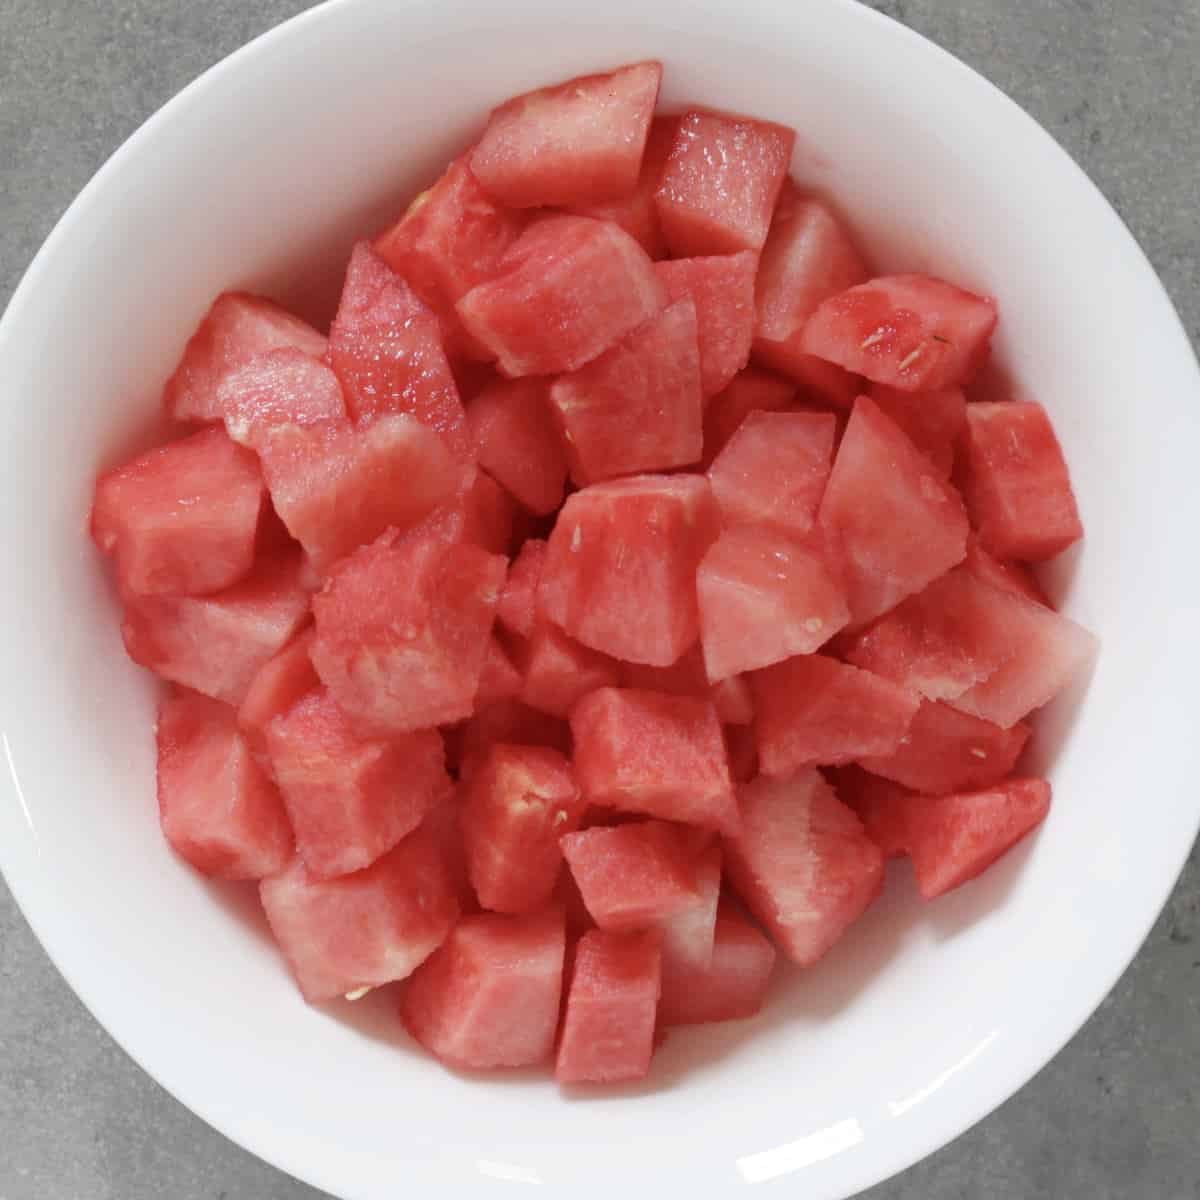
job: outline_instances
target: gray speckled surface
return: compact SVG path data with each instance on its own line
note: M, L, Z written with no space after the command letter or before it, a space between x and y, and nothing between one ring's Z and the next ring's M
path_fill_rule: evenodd
M1200 1195L1200 857L1194 850L1186 873L1138 960L1089 1024L1047 1069L989 1119L920 1166L868 1193L869 1200L962 1200L981 1196L1041 1200L1196 1200ZM1200 69L1200 0L879 0L874 6L918 29L979 69L1031 111L1087 169L1129 223L1167 284L1194 340L1200 335ZM111 1043L54 971L0 884L0 1200L294 1200L319 1196L232 1146L167 1096ZM139 123L200 71L261 31L309 5L298 0L0 0L0 296L5 300L57 217L104 159Z

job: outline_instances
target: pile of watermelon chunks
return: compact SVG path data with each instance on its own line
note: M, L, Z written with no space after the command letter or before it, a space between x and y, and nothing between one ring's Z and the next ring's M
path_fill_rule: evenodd
M405 980L396 1002L413 1037L455 1068L515 1067L555 1059L560 1082L612 1082L643 1076L662 1028L750 1016L760 1010L778 951L805 968L824 956L880 893L888 856L909 856L921 894L932 899L974 877L1044 818L1048 783L1013 774L1031 731L1026 718L1063 688L1095 651L1092 636L1053 610L1027 566L1058 554L1083 534L1064 460L1046 413L1037 403L970 399L998 317L992 301L925 275L874 277L838 212L788 179L794 132L773 123L707 111L655 116L662 66L649 61L520 96L494 110L480 138L373 243L355 246L328 338L267 299L227 292L204 317L164 392L180 436L101 477L95 494L93 537L116 564L127 653L171 685L158 719L158 795L165 837L203 874L258 881L269 923L306 999L317 1003Z

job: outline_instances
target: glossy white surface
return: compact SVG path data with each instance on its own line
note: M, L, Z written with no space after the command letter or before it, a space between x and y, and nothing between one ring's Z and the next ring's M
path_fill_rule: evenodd
M712 1198L761 1184L814 1200L846 1197L930 1151L1003 1100L1053 1054L1100 1000L1137 947L1168 892L1197 828L1197 741L1186 697L1200 664L1193 616L1200 575L1188 534L1195 521L1200 378L1183 334L1150 269L1108 206L1045 134L976 75L902 28L842 0L615 0L587 9L539 0L343 0L300 18L220 65L154 118L93 181L48 242L0 324L0 539L11 567L0 602L0 655L9 681L0 698L0 867L62 973L129 1052L198 1114L262 1156L341 1197L366 1200L445 1189L466 1196L526 1182L584 1197L667 1185ZM84 531L92 477L146 436L162 379L213 293L234 284L273 288L319 315L334 291L351 237L391 215L474 130L489 103L532 84L652 54L667 62L667 101L693 98L794 124L800 132L796 174L837 194L886 267L930 267L998 295L1005 318L999 354L1025 390L1051 407L1072 464L1090 538L1054 578L1067 610L1105 639L1095 678L1046 716L1038 740L1056 786L1056 808L1044 831L983 880L930 908L919 905L905 872L896 870L886 899L817 970L791 976L758 1022L672 1036L648 1084L620 1095L565 1099L540 1076L482 1081L451 1076L410 1048L382 997L333 1013L302 1005L247 899L205 884L172 859L157 833L153 789L150 686L122 657L114 604Z

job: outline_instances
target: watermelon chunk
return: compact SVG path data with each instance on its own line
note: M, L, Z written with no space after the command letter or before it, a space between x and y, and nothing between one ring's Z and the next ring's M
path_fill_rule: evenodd
M981 579L995 587L1016 592L1035 602L1047 607L1053 607L1028 564L1007 560L1003 561L995 558L980 546L977 538L971 537L968 541L967 556L963 564Z
M615 686L618 681L618 664L606 656L574 641L560 629L549 623L541 623L533 631L528 641L518 651L518 663L522 678L520 698L526 705L565 719L580 699L601 687Z
M388 851L419 825L430 808L453 788L445 769L441 735L435 730L426 730L385 741L361 739L326 691L313 692L267 725L266 740L272 768L295 832L298 852L311 876L325 879L361 870Z
M721 888L722 853L719 844L710 844L697 852L690 846L693 856L692 870L695 886L695 899L686 907L656 924L662 935L662 993L659 1011L659 1024L677 1023L671 1019L687 1001L687 992L693 987L696 973L709 971L713 965L714 943ZM684 838L692 831L684 831Z
M163 403L168 415L176 420L202 422L221 421L223 413L218 394L220 385L226 374L256 357L282 347L292 347L314 358L323 357L328 342L322 334L272 301L244 293L228 292L218 296L189 341L179 363L164 388Z
M121 588L144 595L198 594L219 591L243 578L252 566L264 495L263 479L253 454L234 444L221 429L207 429L151 450L101 476L97 483L91 519L92 536L101 550L114 556Z
M656 195L660 224L673 257L732 254L745 250L760 251L765 243L772 214L791 161L795 132L780 125L737 116L691 111L682 117Z
M442 436L454 456L467 462L472 457L462 404L442 346L438 319L394 271L363 241L352 252L338 309L331 329L328 355L330 364L341 382L350 415L357 420L394 412L410 415Z
M468 406L468 423L477 452L479 464L527 508L538 515L556 511L563 499L567 469L563 446L550 421L547 383L544 379L531 378L514 381L500 381L484 389Z
M659 311L666 297L652 262L640 245L615 224L584 217L561 215L538 220L520 236L503 257L500 274L473 289L460 299L455 307L466 328L498 359L500 370L509 377L555 374L578 369Z
M750 726L754 720L753 698L748 679L740 675L725 678L712 685L710 695L719 719L723 725Z
M485 473L473 468L455 498L438 510L430 520L441 527L442 535L446 540L480 547L493 555L507 555L512 542L517 515L517 504L506 490Z
M945 479L950 479L955 463L956 449L967 423L967 406L964 392L959 388L917 392L905 391L880 384L871 386L870 394L875 403L909 438L917 449L923 453Z
M472 712L505 569L504 560L469 544L446 543L435 528L419 527L403 539L390 532L340 562L313 603L316 630L311 659L331 695L364 735L387 737L462 719Z
M732 677L710 684L701 649L697 644L669 667L656 667L631 663L621 663L619 686L629 688L711 700L722 724L750 724L753 720L753 704L748 683L741 677Z
M857 814L870 838L879 848L885 859L907 856L910 841L908 833L907 818L912 803L918 803L923 800L897 784L873 775L857 767L848 767L837 772L837 795Z
M661 986L661 954L659 933L618 933L596 929L583 934L578 944L556 1063L556 1076L560 1083L611 1083L643 1078L648 1072L653 1049L656 1014Z
M1083 530L1063 453L1044 407L1034 403L977 403L969 406L966 414L967 502L982 546L996 556L1039 562L1053 557L1083 536Z
M504 700L480 707L476 713L459 727L458 769L460 778L465 782L469 781L495 745L503 743L530 746L545 746L565 755L571 754L571 734L567 722L526 706L518 700Z
M796 656L750 676L757 714L758 750L762 772L772 776L786 776L806 766L844 764L869 756L889 755L898 749L912 722L920 704L919 696L883 678L820 654Z
M749 367L738 374L725 389L708 402L704 416L704 462L706 470L750 413L755 411L772 412L787 409L796 398L796 386L790 381L754 367Z
M509 570L508 576L497 607L497 619L509 632L527 639L532 633L536 618L536 597L548 544L540 539L530 538L523 543Z
M267 430L280 425L305 425L346 419L346 408L337 377L325 363L293 347L283 347L251 360L227 373L218 387L218 403L229 437L243 446L257 449Z
M404 990L400 1011L405 1025L414 1038L444 1062L454 1067L475 1070L528 1066L547 1060L553 1052L561 999L566 930L562 910L550 910L528 916L505 916L489 913L462 918L439 949L416 970Z
M515 698L520 695L523 679L509 652L494 633L489 639L476 695L475 708L483 707L503 700Z
M591 693L575 706L570 721L575 747L575 770L585 797L593 804L726 831L737 829L738 818L720 725L711 701L628 689L606 688Z
M837 426L835 415L829 413L752 411L746 417L716 457L707 473L724 522L728 525L750 524L775 526L785 533L802 536L812 529L831 470Z
M803 967L815 963L835 944L881 892L884 874L884 858L852 810L842 803L818 771L810 769L780 780L762 776L738 789L743 824L741 834L724 839L726 871L731 884L783 953Z
M722 391L748 363L754 323L754 288L758 257L752 250L736 254L696 257L657 263L655 270L672 304L689 297L695 304L702 394L706 399Z
M126 594L122 633L129 658L166 679L237 707L242 701L257 672L294 636L309 617L309 595L302 582L302 556L295 554L260 561L249 576L223 591L207 596L182 597L150 596L139 597Z
M583 644L619 659L656 666L669 666L694 644L700 631L694 579L697 565L717 534L717 518L708 483L703 477L646 475L594 485L570 496L561 510L547 548L538 591L538 603L543 614Z
M819 522L842 552L852 623L861 627L920 590L965 557L968 524L961 498L888 417L867 397L857 399L837 453L819 512Z
M543 746L494 743L470 780L460 819L471 881L483 907L503 913L529 913L549 903L564 862L559 838L578 829L585 805L569 763L559 751Z
M804 326L798 343L800 351L817 356L876 382L909 391L924 392L961 387L969 382L988 357L991 337L998 317L995 302L926 275L911 274L877 278L824 300Z
M849 616L844 590L821 556L771 528L743 527L726 530L707 552L697 572L697 590L705 666L710 680L720 680L816 650L847 624Z
M1030 735L1030 728L1021 722L1006 730L940 703L925 702L921 705L900 745L891 755L864 757L860 764L874 774L899 783L912 790L932 794L971 790L993 786L1010 774Z
M237 726L257 753L265 753L265 729L271 721L288 710L304 696L320 687L320 681L311 662L310 653L313 637L311 629L307 629L290 641L258 670L251 681L237 713Z
M759 775L758 755L756 733L752 724L742 725L727 725L723 728L731 777L735 783L747 782Z
M492 112L486 129L470 156L471 170L490 194L511 208L597 204L630 196L636 185L662 75L659 62L641 62L607 74L580 77L513 98Z
M263 881L259 890L270 927L306 999L313 1004L406 978L444 941L459 915L451 877L432 833L421 827L365 870L326 881L312 877L298 857L283 873Z
M610 827L597 827L564 835L560 840L561 849L591 917L600 928L618 931L642 929L662 923L696 906L699 896L694 860L682 829L663 821L642 821Z
M234 712L228 706L195 693L179 692L160 704L157 729L157 791L161 824L165 837L178 854L205 875L237 880L258 879L284 870L292 856L293 834L278 791L252 757L248 745L238 733Z
M562 430L573 480L580 486L621 475L685 466L698 461L703 449L701 380L695 303L689 298L676 302L581 369L559 377L550 388L550 402Z

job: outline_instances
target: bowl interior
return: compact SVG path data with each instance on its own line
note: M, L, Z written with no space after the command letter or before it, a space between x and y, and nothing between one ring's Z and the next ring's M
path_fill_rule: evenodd
M0 737L7 767L0 801L0 863L25 912L68 980L132 1055L201 1116L268 1159L342 1197L393 1197L402 1185L479 1187L488 1179L570 1186L572 1196L602 1195L615 1184L687 1183L703 1197L746 1183L802 1184L811 1200L848 1196L930 1151L1003 1100L1057 1050L1113 984L1162 904L1196 831L1196 738L1178 697L1199 664L1190 616L1200 572L1183 534L1196 514L1197 367L1153 272L1110 209L1052 140L975 74L902 28L847 2L611 0L587 8L543 0L340 0L273 33L210 73L147 125L94 180L48 243L0 326L0 399L5 495L0 524L10 563L0 621ZM478 1079L449 1074L409 1046L384 995L325 1011L304 1007L268 940L251 892L207 885L172 858L158 834L153 781L153 686L122 656L115 600L85 533L92 479L150 435L159 387L211 297L231 285L269 290L315 319L328 318L352 239L378 229L472 137L491 103L533 85L651 55L665 60L667 105L691 99L795 125L797 178L836 197L883 268L931 269L998 297L1003 316L997 357L1014 390L1050 407L1072 467L1089 539L1051 572L1050 587L1067 612L1104 639L1096 672L1043 716L1035 748L1053 778L1057 806L1043 831L977 884L924 908L905 870L894 870L886 897L817 970L792 973L756 1022L672 1034L646 1087L567 1099L539 1075Z

